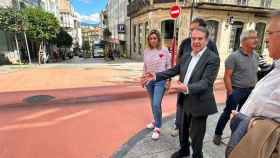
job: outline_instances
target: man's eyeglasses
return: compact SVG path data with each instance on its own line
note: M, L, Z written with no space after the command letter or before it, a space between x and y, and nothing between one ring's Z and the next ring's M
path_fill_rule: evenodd
M280 30L278 31L268 31L264 34L267 35L271 35L275 33L279 33L280 31Z
M246 39L258 40L260 38L256 37L247 37Z

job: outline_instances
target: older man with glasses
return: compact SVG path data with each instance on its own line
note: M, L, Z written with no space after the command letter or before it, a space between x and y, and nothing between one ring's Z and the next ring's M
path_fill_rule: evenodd
M226 150L226 157L228 157L234 148L240 141L247 132L248 126L252 117L259 117L268 118L280 123L280 62L280 10L273 12L269 23L266 34L266 42L270 57L274 60L274 69L269 73L261 80L257 84L249 97L242 108L239 113L235 111L232 112L231 126L232 134Z
M227 92L227 96L226 105L223 112L220 117L216 126L215 135L213 140L214 144L219 145L221 142L223 131L230 117L231 111L238 108L238 112L239 111L251 92L258 80L257 78L258 64L258 56L255 51L258 44L258 39L256 30L249 30L243 32L240 37L241 44L241 48L235 52L229 55L225 62L225 66L224 81Z

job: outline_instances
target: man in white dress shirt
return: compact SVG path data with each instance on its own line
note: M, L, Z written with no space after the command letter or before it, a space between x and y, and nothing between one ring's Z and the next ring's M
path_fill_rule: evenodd
M249 123L251 117L258 116L273 119L280 123L280 46L280 11L277 11L272 14L266 33L267 34L266 38L266 42L269 53L269 55L274 61L275 66L273 70L257 83L254 89L241 109L239 113L235 111L232 112L233 117L231 121L231 125L232 133L231 138L226 151L226 156L228 156L233 149L240 141L247 131L247 127Z

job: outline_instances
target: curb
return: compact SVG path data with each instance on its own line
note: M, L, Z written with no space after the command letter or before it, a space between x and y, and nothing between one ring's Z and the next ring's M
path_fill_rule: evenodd
M145 128L141 130L132 137L125 143L120 147L112 154L111 158L121 158L125 157L130 150L135 147L136 144L144 138L146 138L144 137L152 131L150 130ZM170 115L163 118L162 120L163 124L165 123L171 119L176 116L176 113L174 113ZM223 106L226 104L224 103L217 103L217 107L219 106ZM223 138L224 139L228 137Z
M98 87L78 88L73 88L62 90L64 89L58 90L48 90L28 91L10 92L4 93L0 93L0 96L5 97L5 95L15 95L19 96L22 94L26 94L30 95L30 97L38 95L47 95L55 97L54 93L73 93L73 91L78 91L76 92L87 90L92 91L96 91L97 93L90 95L79 96L73 95L66 98L58 98L60 99L55 98L47 102L39 103L36 105L47 105L51 104L72 105L79 103L81 104L94 103L98 103L111 101L126 100L138 98L142 98L147 97L146 89L142 88L131 88L128 90L123 90L126 86L130 86L129 84L125 84L125 85L110 86ZM13 103L8 103L0 106L5 107L18 107L23 106L34 105L34 104L27 103L22 101L27 98L21 98L23 99L17 101ZM220 82L219 80L215 82L215 85L217 85L216 91L219 91L224 89L217 86L221 84L221 80ZM109 90L104 93L104 91L98 93L99 90L104 88ZM116 88L121 90L119 91L109 91L113 88ZM176 93L174 92L170 93L166 94L168 95L173 95Z
M134 146L148 134L152 131L148 129L143 129L140 131L135 135L131 138L124 144L115 152L113 154L111 157L114 158L123 158ZM172 114L168 116L163 118L162 120L163 124L167 122L169 120L175 116L175 114Z

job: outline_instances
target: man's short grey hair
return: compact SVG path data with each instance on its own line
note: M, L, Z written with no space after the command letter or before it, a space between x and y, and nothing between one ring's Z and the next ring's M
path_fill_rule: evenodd
M280 10L276 10L271 13L271 18L280 17Z
M209 37L209 30L205 27L200 27L202 26L195 28L193 31L195 30L205 33L205 36L207 40Z
M247 39L250 35L250 34L255 33L257 33L257 31L252 29L253 30L249 30L243 31L240 37L240 42L242 42Z

